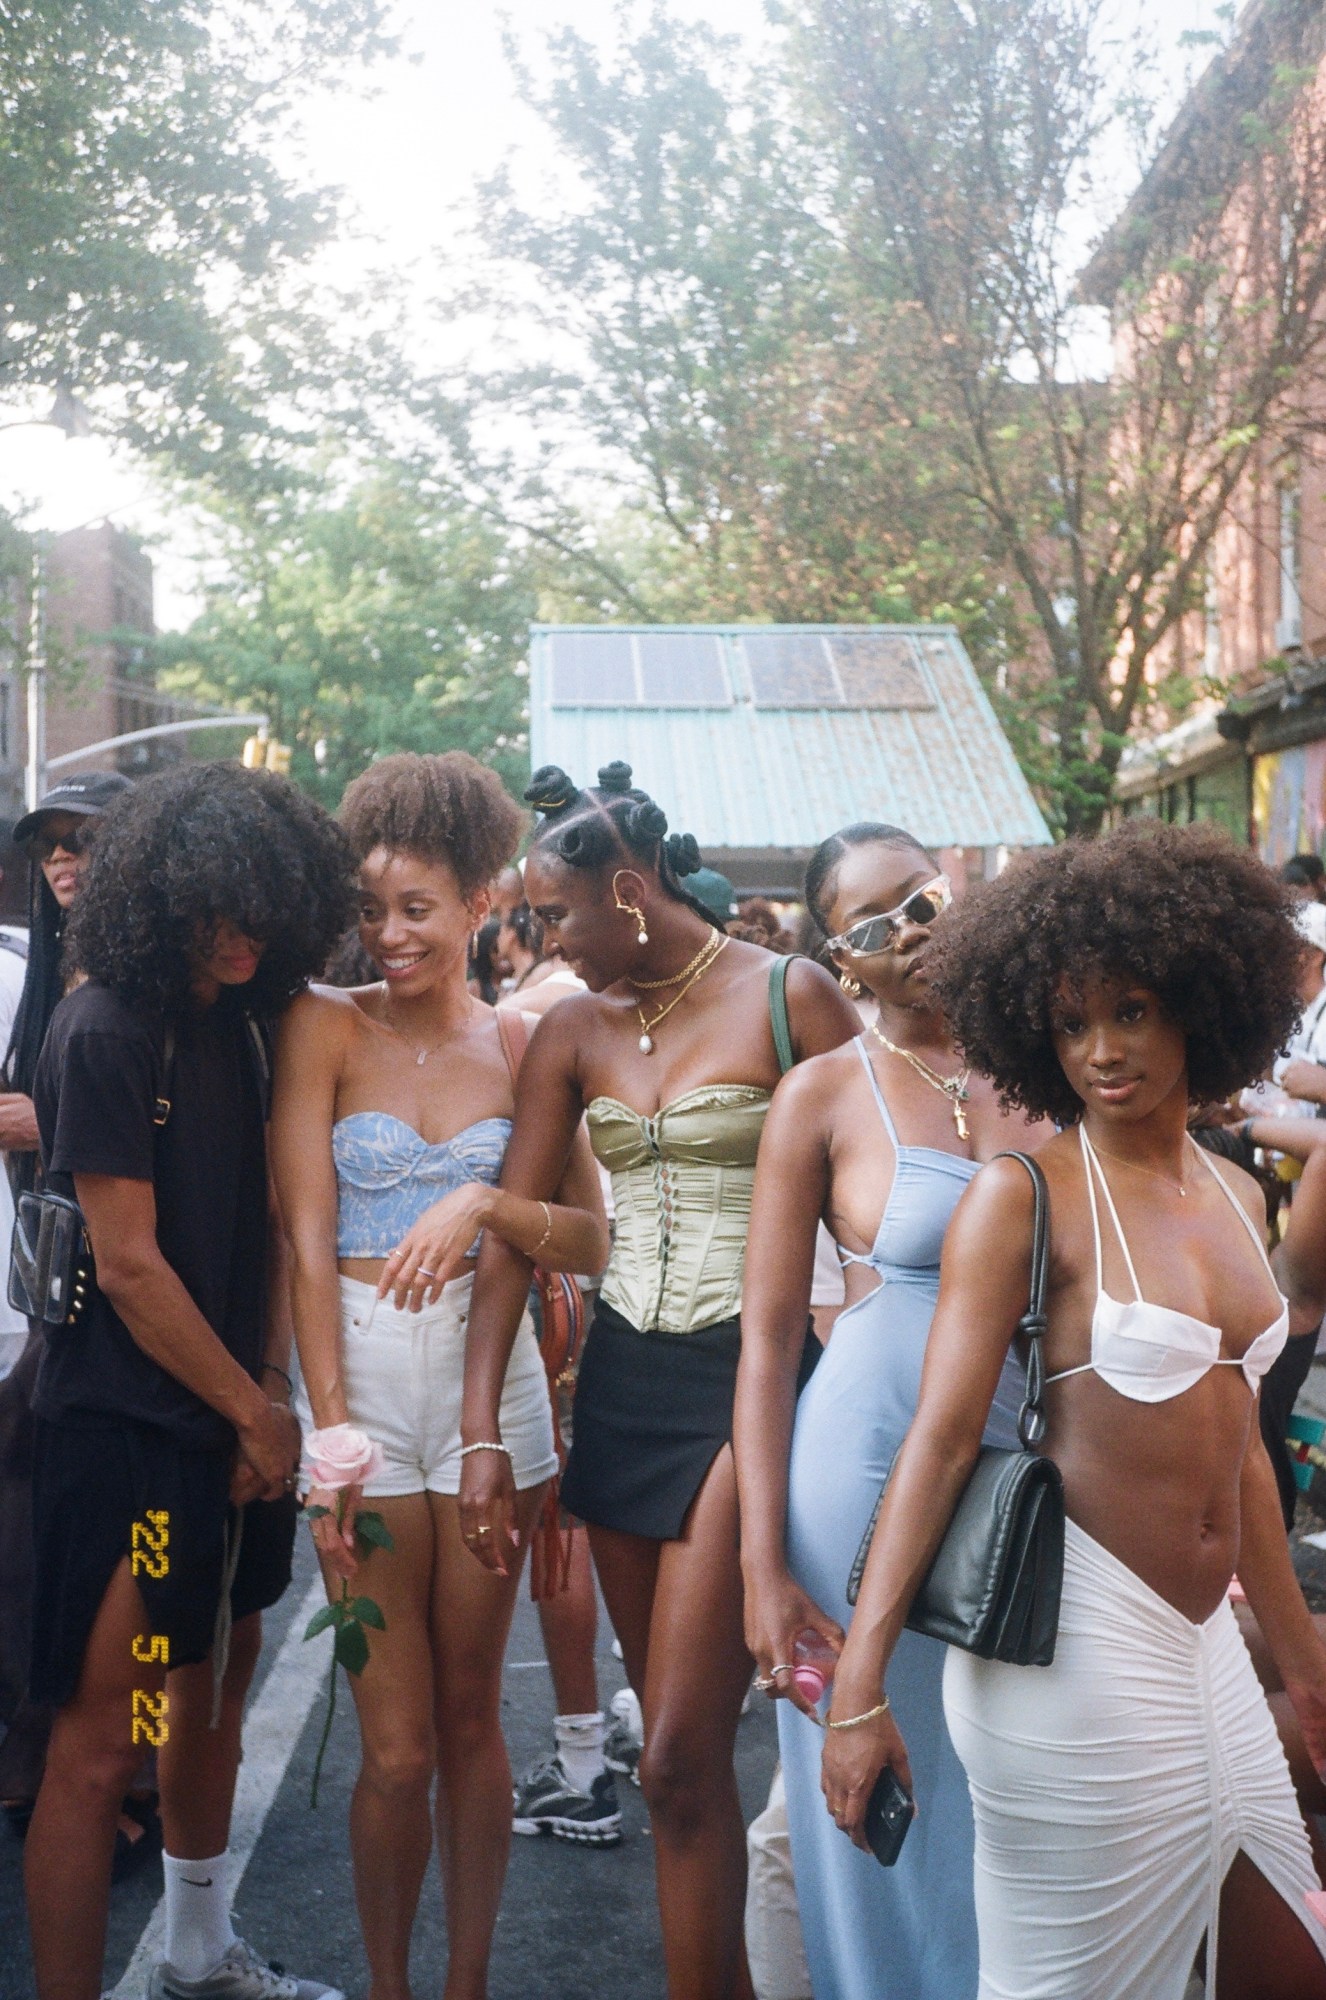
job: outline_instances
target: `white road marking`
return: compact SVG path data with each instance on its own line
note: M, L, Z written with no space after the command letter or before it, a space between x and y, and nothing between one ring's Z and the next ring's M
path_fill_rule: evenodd
M232 1901L238 1890L311 1709L325 1685L331 1654L329 1637L305 1645L303 1635L309 1619L327 1600L321 1577L315 1575L244 1723L244 1756L240 1767L231 1827ZM163 1896L152 1913L124 1973L113 1991L114 2000L142 2000L152 1967L163 1957L165 1909Z

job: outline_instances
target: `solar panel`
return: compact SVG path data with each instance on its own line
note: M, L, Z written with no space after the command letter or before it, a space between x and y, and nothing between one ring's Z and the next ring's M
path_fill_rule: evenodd
M843 700L820 634L815 633L742 631L741 642L748 664L755 706L759 708L801 708L840 707Z
M607 629L598 632L562 631L550 636L551 700L555 706L636 706L638 695L631 634Z
M848 707L876 709L930 709L935 704L918 658L914 641L908 632L885 632L826 634L843 691L843 700Z
M731 703L719 637L711 633L646 632L638 634L643 700L647 707L729 707Z
M555 707L727 708L731 703L720 638L711 632L625 631L608 628L598 631L559 631L549 636L550 700Z

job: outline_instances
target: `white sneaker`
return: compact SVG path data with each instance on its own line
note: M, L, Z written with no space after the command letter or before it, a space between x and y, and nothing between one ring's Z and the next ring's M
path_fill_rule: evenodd
M148 1984L147 2000L345 2000L340 1990L323 1982L298 1978L285 1972L281 1964L264 1962L244 1941L236 1939L217 1966L201 1980L185 1980L165 1961L153 1968Z

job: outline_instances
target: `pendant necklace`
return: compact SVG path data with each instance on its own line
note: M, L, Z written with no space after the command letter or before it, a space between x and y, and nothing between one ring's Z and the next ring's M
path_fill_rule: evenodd
M453 1037L447 1036L440 1041L428 1047L421 1048L400 1030L383 1017L377 1023L404 1043L414 1054L416 1066L423 1067L429 1057L439 1052ZM384 985L383 1001L385 1004L386 994Z
M650 1055L655 1047L653 1032L699 981L725 949L730 940L726 933L715 932L689 966L671 980L656 982L628 982L644 988L670 985L685 980L679 992L648 1019L639 1000L635 1002L641 1030L638 1046L641 1054Z
M951 1077L944 1077L912 1052L893 1043L883 1034L875 1023L870 1023L870 1031L884 1048L905 1060L926 1083L946 1097L951 1107L958 1136L965 1141L969 1138L969 1128L963 1107L969 1098L968 1086L971 1074L970 1065Z
M1188 1187L1182 1180L1176 1181L1170 1177L1155 1170L1096 1146L1094 1150L1101 1158L1107 1158L1130 1169L1157 1179L1177 1192L1181 1197L1187 1199Z

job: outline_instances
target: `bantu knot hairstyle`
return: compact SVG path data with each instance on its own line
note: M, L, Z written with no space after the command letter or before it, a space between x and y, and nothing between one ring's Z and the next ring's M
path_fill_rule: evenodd
M655 871L664 890L715 925L714 915L682 888L682 879L703 867L700 850L693 835L669 832L666 814L648 794L633 786L631 765L618 760L599 769L597 788L581 791L561 768L547 765L535 773L523 797L542 816L533 845L549 850L570 867L589 870L634 864Z
M834 899L838 866L847 851L863 846L876 845L915 850L927 860L931 858L914 835L887 823L860 822L849 825L825 839L813 854L807 868L804 886L804 901L821 934L828 935L827 913Z

